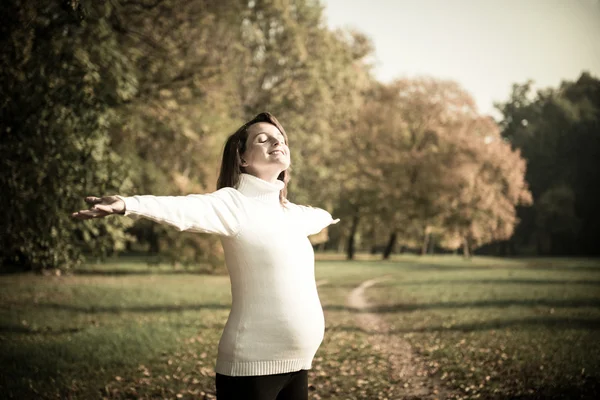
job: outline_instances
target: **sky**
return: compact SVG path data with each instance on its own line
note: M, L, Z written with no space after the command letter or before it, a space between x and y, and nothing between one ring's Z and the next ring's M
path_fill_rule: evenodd
M558 87L562 80L575 81L585 69L600 79L600 0L320 0L324 6L327 23L331 28L350 28L358 30L370 37L375 47L375 77L384 83L400 77L429 76L457 81L474 97L480 112L497 116L492 103L508 101L512 84L533 80L536 88Z

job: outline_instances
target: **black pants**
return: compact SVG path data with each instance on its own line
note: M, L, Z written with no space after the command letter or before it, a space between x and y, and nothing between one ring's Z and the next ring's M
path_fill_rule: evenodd
M253 376L231 376L216 374L216 384L217 400L308 400L308 370L302 370L294 372L271 375Z

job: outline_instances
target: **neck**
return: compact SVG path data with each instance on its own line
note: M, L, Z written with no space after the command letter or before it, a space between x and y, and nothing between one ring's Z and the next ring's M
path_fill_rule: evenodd
M278 178L282 171L277 170L272 172L268 171L260 171L262 172L254 171L248 171L247 174L252 175L262 180L270 183L277 184Z
M244 173L240 175L240 180L236 189L248 197L252 198L275 205L278 205L280 201L279 199L280 191L284 188L285 184L282 181L275 179L275 182L269 182L250 174Z

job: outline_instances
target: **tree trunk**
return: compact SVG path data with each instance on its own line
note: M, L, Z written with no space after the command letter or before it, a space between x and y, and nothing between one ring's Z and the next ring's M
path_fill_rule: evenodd
M467 238L464 238L463 243L463 256L466 258L470 258L471 256L468 242Z
M537 255L540 256L545 255L544 247L543 243L542 234L541 236L540 232L536 232L536 245Z
M389 259L390 256L395 246L397 238L397 234L398 233L394 232L390 235L388 243L384 251L383 255L383 259L385 260Z
M427 253L433 255L435 251L435 247L436 241L431 239L431 235L430 233L430 237L428 245L428 249Z
M506 239L498 244L498 250L497 255L499 255L501 257L506 257L508 254L508 243L509 243Z
M370 232L371 242L371 246L370 253L371 255L375 255L377 252L377 245L375 228L373 227Z
M511 256L517 256L517 247L515 242L516 241L511 238L509 241L508 249L508 255Z
M430 237L430 235L429 233L425 233L423 243L421 250L421 255L425 255L427 251Z
M347 260L351 260L354 258L355 248L354 249L355 236L357 231L359 220L359 216L358 212L353 216L351 230L348 238L347 253Z
M151 225L147 239L149 244L149 253L152 255L158 255L160 252L160 244L159 237L155 229L154 223L153 225Z
M342 235L341 234L338 240L337 251L339 253L343 253L344 251L344 245L346 240L344 236Z

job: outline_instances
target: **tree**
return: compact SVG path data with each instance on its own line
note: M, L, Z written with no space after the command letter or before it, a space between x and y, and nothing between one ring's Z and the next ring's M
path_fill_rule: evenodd
M332 178L334 157L337 151L336 144L345 133L352 115L356 108L367 72L368 67L364 60L372 50L369 40L356 32L340 31L330 32L323 19L322 7L316 1L300 0L285 2L271 0L251 1L242 18L240 43L244 46L235 68L238 85L238 96L246 118L260 111L267 110L277 116L288 130L292 151L292 180L290 184L290 192L298 202L323 203L331 202L333 192L329 186L323 190L322 183Z
M393 228L389 230L390 239L384 257L388 258L397 238L414 246L415 240L427 248L430 226L437 223L444 205L440 200L440 194L445 184L442 178L444 167L437 154L439 142L443 135L444 124L449 124L452 107L459 109L471 100L463 95L454 83L425 78L413 80L403 78L388 85L380 85L374 89L371 101L363 108L353 141L359 173L363 178L362 188L376 187L372 201L372 214L377 214Z
M520 208L519 215L523 222L516 233L513 243L514 249L532 247L538 254L569 255L579 254L586 255L598 254L598 244L600 215L596 206L598 173L599 167L597 155L600 150L599 128L600 114L600 81L586 72L575 82L563 82L558 89L549 88L532 92L532 82L514 86L509 101L496 105L503 114L501 123L502 135L510 141L513 147L520 149L528 164L526 179L530 184L535 206L529 210ZM566 206L561 217L557 216L552 205L555 201Z
M357 77L365 75L362 60L371 49L366 38L356 32L330 32L322 21L322 10L318 3L310 1L279 2L275 1L240 2L234 1L221 2L194 0L183 4L166 0L148 4L135 1L125 2L119 13L116 29L138 71L139 95L119 107L120 124L110 131L120 154L132 160L134 191L161 194L201 193L211 190L225 137L247 118L260 111L272 111L288 128L292 149L294 175L290 187L291 199L332 208L334 203L335 184L320 190L317 184L332 178L333 136L349 124L347 120L355 109L358 93ZM132 231L141 240L148 240L155 252L165 254L165 248L175 249L174 258L183 253L180 246L182 234L139 221ZM197 249L210 238L195 236ZM190 236L185 242L194 243Z
M407 247L420 247L423 255L433 246L431 239L436 238L448 248L457 248L457 243L464 244L466 254L472 248L509 235L516 222L514 205L527 202L527 189L523 178L524 164L518 153L501 143L497 126L490 119L479 116L471 97L455 83L427 78L399 80L388 85L379 85L373 89L369 102L363 107L352 142L353 146L352 160L356 165L355 170L357 175L353 199L363 197L362 212L386 222L377 228L387 231L389 236L383 256L388 258L398 239Z
M448 248L455 248L462 245L464 255L468 257L473 249L488 243L510 239L518 222L515 206L531 204L531 196L524 178L525 172L525 162L518 151L513 151L508 143L501 139L498 126L489 117L480 117L473 120L449 139L455 142L448 147L447 157L451 159L452 168L448 170L446 176L454 188L451 192L449 206L443 220L442 243Z
M244 6L243 2L233 1L195 0L183 2L167 0L148 2L130 0L122 2L113 25L125 53L135 68L139 89L137 95L116 107L115 112L119 117L110 130L114 149L131 164L132 188L128 194L152 193L158 195L177 195L208 192L215 189L220 154L226 137L238 124L239 106L235 99L235 78L230 72L236 62L236 54L239 50L238 32L241 21L239 15ZM200 263L210 265L213 269L224 264L217 238L206 235L176 232L169 228L144 221L138 221L129 231L136 236L138 248L147 247L151 254L175 263Z
M0 229L3 233L0 254L2 264L16 264L22 268L38 270L72 266L79 262L83 249L104 255L123 246L125 220L110 219L96 224L74 224L70 217L71 212L80 207L81 194L93 191L108 192L126 190L129 184L121 158L111 150L107 129L114 116L108 106L129 99L136 91L135 79L109 28L112 9L109 3L88 4L85 8L77 2L48 1L43 5L31 0L10 0L2 3L3 24L1 29L0 72L2 108L0 158L3 215Z

